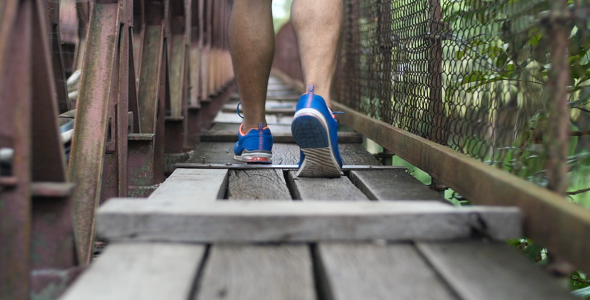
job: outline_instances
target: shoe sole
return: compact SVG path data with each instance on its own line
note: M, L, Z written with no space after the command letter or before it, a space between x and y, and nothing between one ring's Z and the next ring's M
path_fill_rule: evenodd
M234 159L240 161L242 161L248 163L267 164L271 164L272 162L272 153L267 152L263 152L253 151L244 150L241 155L234 155Z
M301 149L305 156L304 160L296 175L298 177L317 177L334 178L341 177L341 173L340 168L334 155L326 120L316 109L305 108L300 110L295 114L291 128L294 139Z

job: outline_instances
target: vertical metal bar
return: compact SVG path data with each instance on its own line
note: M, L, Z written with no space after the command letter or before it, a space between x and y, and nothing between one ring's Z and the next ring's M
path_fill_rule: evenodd
M10 41L6 46L0 46L0 108L0 148L12 148L15 152L10 176L0 176L0 246L0 284L0 300L13 300L28 299L30 282L29 278L30 264L29 258L30 248L31 218L31 207L29 187L30 181L30 124L32 64L31 59L31 46L32 0L17 3L11 2L5 3L1 16L7 18L1 20L2 25L0 36L0 42Z
M74 219L79 263L86 264L90 262L92 245L94 236L94 213L99 201L103 167L109 101L116 44L118 40L118 4L110 4L96 3L92 10L88 27L87 43L84 56L84 66L82 70L75 123L76 130L72 142L71 154L69 164L69 178L78 184L74 194Z
M429 116L430 128L428 132L429 139L441 144L446 144L445 132L443 128L445 120L445 111L442 96L442 57L443 53L442 44L442 39L440 35L441 17L441 9L440 0L430 0L429 13L430 24L429 29L429 58L428 73L430 77Z
M201 101L210 101L210 92L209 86L210 78L210 74L209 70L210 66L211 36L211 25L210 23L212 11L212 5L211 0L203 0L203 12L202 16L203 24L203 30L202 32L203 36L203 40L201 62Z
M184 3L180 1L173 1L171 4L171 25L170 68L171 111L170 115L173 117L181 117L182 115L185 81L186 49L187 41L185 25L187 13L184 10Z
M125 111L122 116L120 112L121 105L120 88L121 77L120 72L121 64L122 40L125 36L123 29L123 25L117 23L118 39L115 45L116 49L112 69L112 74L109 100L106 145L100 197L100 204L104 203L107 199L119 196L119 184L120 178L119 169L120 145L119 141L121 138L120 124L123 117L127 120L127 112ZM120 22L124 22L124 16L119 16ZM121 10L119 13L122 14Z
M44 6L44 0L35 0L32 34L34 55L32 55L32 93L32 178L33 182L65 183L67 179L61 136L59 132L57 117L58 113L55 88L54 69L51 64L51 58L55 53L50 54L49 42L45 39L47 35ZM72 204L69 196L56 198L33 197L33 226L31 250L32 260L32 268L37 269L65 269L73 267L76 261L72 219Z
M380 54L378 57L380 61L380 68L376 71L380 73L380 78L378 91L382 92L378 96L380 100L379 110L378 115L380 120L390 124L392 122L388 117L388 112L391 112L392 99L391 92L392 86L391 81L392 49L386 45L391 44L391 39L392 5L391 0L380 0L378 11L378 30L377 34L379 41L379 50Z
M140 124L143 133L155 133L156 127L159 84L161 75L160 68L163 55L164 47L163 43L164 39L164 26L165 22L164 11L164 2L157 0L152 0L146 2L146 25L144 31L144 38L141 57L141 66L139 86L140 120Z
M198 108L200 95L200 72L202 40L202 34L200 34L202 30L202 25L201 27L202 20L200 16L202 12L201 7L202 0L195 0L191 7L191 25L190 58L190 102L189 106L192 108Z
M46 0L46 4L49 11L48 26L49 24L49 37L51 41L50 50L52 60L54 81L56 86L55 90L57 94L57 99L59 106L59 112L62 113L68 111L71 107L68 95L66 83L66 78L64 60L62 54L62 46L59 25L59 8L60 6L58 1ZM43 36L44 39L47 36Z
M567 97L570 76L569 71L568 56L567 52L568 44L569 31L566 20L570 14L567 0L555 0L551 2L551 16L548 24L549 28L549 36L551 36L551 57L552 65L549 76L548 88L549 92L549 120L550 126L548 143L548 158L546 167L548 178L548 188L557 193L564 195L568 186L568 179L567 175L568 169L567 159L568 147L570 114Z

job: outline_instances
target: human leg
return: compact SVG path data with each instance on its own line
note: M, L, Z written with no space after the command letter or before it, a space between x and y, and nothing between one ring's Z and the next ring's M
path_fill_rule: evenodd
M230 37L230 50L236 79L243 109L244 120L238 131L238 141L234 147L234 159L252 163L271 163L273 139L265 119L265 104L268 80L274 54L274 35L272 15L272 0L234 0L230 21L229 33Z
M329 108L331 106L330 89L337 64L342 26L343 18L343 0L294 0L291 13L291 21L297 37L302 67L306 86L315 85L315 93L322 96Z
M342 0L326 0L322 1L306 0L294 0L292 11L292 22L297 36L305 83L308 87L308 93L301 96L297 108L291 128L295 140L301 149L300 167L297 176L306 177L341 177L342 161L339 154L337 136L338 124L329 108L331 106L330 89L337 63L342 25Z
M244 132L252 128L258 128L259 122L266 126L265 113L265 104L268 80L274 54L274 35L272 15L272 0L235 0L233 4L229 27L230 49L235 75L244 113Z

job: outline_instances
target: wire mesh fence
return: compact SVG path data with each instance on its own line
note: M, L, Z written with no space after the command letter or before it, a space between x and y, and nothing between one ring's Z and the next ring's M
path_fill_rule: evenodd
M336 97L343 103L374 118L454 149L543 186L547 186L550 176L547 165L553 155L549 147L557 141L550 131L560 122L567 127L566 138L567 157L561 159L570 180L569 195L590 201L590 193L581 192L590 185L589 151L590 147L590 24L587 13L590 1L505 0L346 0L342 53L335 88ZM551 115L556 114L550 103L558 96L550 87L558 72L568 72L567 97L567 117L552 122ZM552 51L556 46L567 50L567 66L558 70L552 67ZM569 36L563 46L555 37L556 29L566 30ZM561 2L563 10L559 11L556 2Z

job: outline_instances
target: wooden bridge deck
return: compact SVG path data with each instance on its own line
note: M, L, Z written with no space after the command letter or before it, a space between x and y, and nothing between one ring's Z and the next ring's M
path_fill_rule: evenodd
M290 125L297 95L276 78L269 80L268 120L276 139L273 166L245 167L233 159L233 145L239 120L233 110L238 100L223 107L212 129L203 135L198 149L147 199L112 199L99 209L97 226L98 235L109 240L107 248L61 299L344 299L575 299L559 282L500 240L520 236L520 216L515 208L456 208L446 203L441 196L412 177L402 168L385 167L362 147L362 135L345 130L340 133L340 148L345 166L345 176L335 179L295 178L293 168L299 159L299 151L290 134Z

